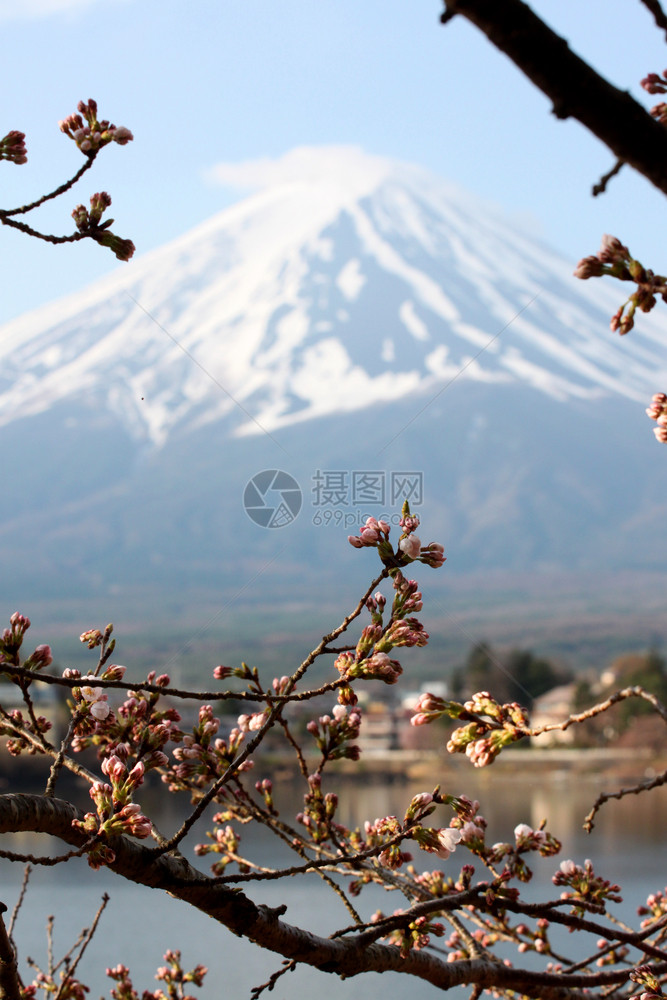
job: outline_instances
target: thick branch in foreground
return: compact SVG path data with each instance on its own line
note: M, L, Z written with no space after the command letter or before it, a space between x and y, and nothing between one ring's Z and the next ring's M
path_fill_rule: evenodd
M109 867L118 874L136 883L165 891L202 911L238 935L287 958L316 967L321 971L348 977L365 972L395 971L415 976L444 991L459 985L474 984L483 989L510 989L540 1000L590 1000L590 993L583 993L585 987L619 984L627 978L627 970L589 974L552 974L511 968L486 959L446 962L424 951L412 951L403 959L397 947L373 943L363 947L353 938L324 938L279 920L283 911L256 904L240 891L212 881L180 856L155 854L134 840L119 837L109 842L117 857ZM68 844L79 847L85 842L85 834L71 825L73 819L81 819L83 814L65 800L28 794L0 794L0 833L32 831L56 836Z
M554 114L560 118L574 117L606 145L618 159L627 162L667 195L667 129L653 120L648 112L627 93L613 86L570 49L566 41L555 33L520 0L446 0L443 22L458 14L464 17L480 29L495 46L508 56L527 77L552 100Z
M0 1000L20 1000L21 993L15 954L4 923L2 915L7 909L5 903L0 903Z

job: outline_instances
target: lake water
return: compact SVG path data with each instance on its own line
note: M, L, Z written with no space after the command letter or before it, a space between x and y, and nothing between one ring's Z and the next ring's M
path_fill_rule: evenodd
M475 772L466 767L443 773L439 771L420 780L384 784L373 777L345 785L340 797L340 817L348 825L390 814L401 815L412 795L441 783L448 792L464 792L479 798L489 826L488 842L511 840L514 826L521 821L536 826L546 817L549 829L565 843L560 858L535 861L535 878L526 891L529 899L547 898L552 892L551 876L562 858L593 859L598 873L622 885L624 901L615 911L618 917L633 922L637 907L651 891L664 888L667 882L664 837L667 810L666 789L608 804L600 813L595 831L588 837L580 825L602 785L612 787L611 782L594 774L572 775L565 771L531 775L528 769ZM112 897L78 972L91 989L91 998L108 993L111 984L103 970L120 962L130 967L137 992L155 988L154 974L167 948L180 948L187 969L202 961L210 970L202 989L192 991L205 1000L241 1000L280 967L282 959L240 940L202 914L160 892L133 885L106 871L92 872L84 862L74 861L62 866L36 869L15 931L23 972L27 955L42 965L46 962L45 918L55 913L56 958L69 947L82 927L89 925L104 890ZM283 977L270 995L273 1000L296 1000L314 995L335 1000L365 1000L380 989L384 1000L403 1000L408 991L413 1000L438 995L432 986L397 974L368 974L345 981L304 967ZM288 905L285 920L325 935L351 922L341 902L315 875L307 879L260 884L247 892L258 902ZM245 835L242 844L249 856L268 864L294 863L282 850L277 854L262 832ZM23 867L1 860L2 900L12 909L20 886ZM379 907L388 912L402 905L400 896L376 890L356 901L366 916ZM1 839L7 849L58 853L59 844L25 836ZM417 852L425 867L440 867L454 874L470 855L460 849L448 861L429 866L429 857ZM159 824L166 833L175 827L177 819L163 814ZM288 787L276 793L289 799L295 792Z

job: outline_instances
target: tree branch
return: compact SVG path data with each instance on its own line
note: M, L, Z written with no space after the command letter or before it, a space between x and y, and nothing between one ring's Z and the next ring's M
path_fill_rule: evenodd
M659 0L641 0L645 7L653 14L656 25L657 26L665 31L666 39L667 37L667 17L662 9Z
M88 237L90 233L77 232L67 236L57 236L50 234L45 234L33 228L26 224L0 214L0 223L17 229L31 236L53 244L59 244L76 242Z
M156 855L149 849L125 836L108 840L116 859L108 866L116 873L136 883L163 890L197 908L239 935L286 958L313 966L322 971L349 977L365 972L395 971L421 978L443 991L463 984L474 984L482 989L513 990L536 1000L591 1000L585 989L626 982L629 970L604 971L587 974L560 974L517 969L484 959L447 962L425 951L412 951L404 958L396 946L372 943L365 947L352 937L345 939L322 938L304 929L283 922L279 918L283 910L255 904L240 891L215 883L194 868L182 856ZM56 836L67 843L79 847L85 842L85 834L71 824L73 819L81 819L83 814L69 803L59 799L27 794L0 795L0 833L31 831Z
M39 207L47 201L57 198L71 189L92 166L98 153L98 149L88 154L86 161L83 165L71 179L61 185L53 191L28 204L9 210L0 210L0 216L4 218L18 214L25 214Z
M445 12L442 16L443 24L457 14L463 16L481 30L493 44L512 60L521 71L553 101L553 114L560 118L574 117L606 145L618 159L626 161L667 195L667 129L656 122L644 108L627 93L613 86L570 49L566 41L555 33L521 0L445 0Z
M4 903L0 903L0 1000L20 1000L21 993L16 960L16 956L7 932L2 915L8 909Z

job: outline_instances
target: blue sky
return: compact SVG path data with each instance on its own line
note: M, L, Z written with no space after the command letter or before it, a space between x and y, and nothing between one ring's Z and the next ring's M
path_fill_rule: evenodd
M620 236L654 270L667 270L663 240L666 200L645 181L626 169L603 198L591 199L590 186L614 162L610 153L575 122L556 121L545 98L473 28L459 18L442 28L440 0L281 0L100 0L0 0L0 21L4 39L0 78L5 97L2 128L26 131L29 163L21 167L3 162L3 208L25 203L69 177L81 164L81 155L58 129L58 121L74 110L80 98L96 97L101 115L134 130L135 143L107 149L79 187L31 220L56 233L70 232L72 207L98 190L108 190L113 199L114 231L134 240L140 253L167 242L238 198L238 193L211 181L212 166L277 156L298 145L352 143L372 152L419 164L500 205L575 262L597 249L603 231ZM666 44L643 6L622 0L535 0L533 7L604 75L650 105L637 83L647 71L661 71L667 64ZM0 323L120 267L110 253L87 242L54 249L6 229L2 232L4 276Z

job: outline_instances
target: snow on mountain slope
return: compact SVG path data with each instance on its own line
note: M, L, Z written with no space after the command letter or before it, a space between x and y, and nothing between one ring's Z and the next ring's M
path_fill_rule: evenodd
M250 434L439 389L457 377L484 383L528 385L556 400L592 400L616 394L640 401L666 381L661 318L642 317L641 330L622 340L608 331L609 318L622 299L624 289L572 278L573 261L562 260L495 210L425 171L344 147L298 149L280 159L219 169L220 178L260 189L169 245L147 255L78 294L33 312L0 328L0 426L67 401L113 412L135 438L162 446L175 428L189 429L227 418L230 434Z

